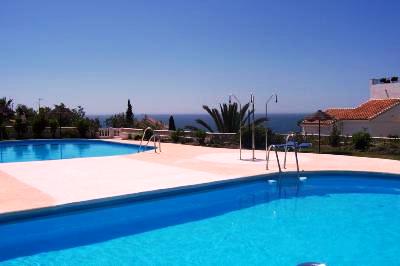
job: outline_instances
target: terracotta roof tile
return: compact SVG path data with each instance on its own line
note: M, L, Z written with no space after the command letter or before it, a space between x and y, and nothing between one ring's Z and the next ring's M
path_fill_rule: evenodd
M400 104L400 99L374 99L366 102L355 108L331 108L326 110L325 112L333 117L337 120L370 120L374 118L396 106ZM318 121L310 121L304 120L302 124L318 124ZM334 121L321 121L321 124L330 124Z
M374 118L397 105L400 104L400 99L373 99L375 100L370 100L366 102L355 108L337 108L327 109L325 112L334 117L338 120L369 120Z

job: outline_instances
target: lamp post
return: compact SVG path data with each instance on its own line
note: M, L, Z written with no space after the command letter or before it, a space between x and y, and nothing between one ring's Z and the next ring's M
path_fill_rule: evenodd
M45 99L42 98L38 98L38 112L40 115L41 105L41 101Z
M236 95L232 94L230 94L229 97L229 104L231 104L233 97L239 104L239 142L240 156L240 160L242 160L242 119L241 114L242 106L240 101Z
M279 102L278 101L278 97L276 93L274 94L272 94L266 102L265 106L266 108L265 114L266 114L265 128L266 134L266 150L268 150L268 104L275 96L275 103Z

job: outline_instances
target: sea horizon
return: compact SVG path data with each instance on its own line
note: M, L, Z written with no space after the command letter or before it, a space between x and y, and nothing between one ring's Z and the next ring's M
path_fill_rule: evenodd
M269 117L268 126L270 128L275 132L279 133L296 132L301 131L298 125L298 121L304 118L308 113L271 113L267 116ZM203 127L196 123L195 119L201 119L210 124L214 130L214 124L211 117L207 113L197 114L187 113L189 114L184 114L172 114L174 118L175 124L177 128L181 128L183 129L187 126L195 126L204 129ZM164 124L168 125L169 118L171 114L163 114L135 114L134 117L138 119L142 119L146 115L160 121ZM102 127L106 127L105 123L106 119L115 114L106 114L98 115L88 114L87 116L90 118L99 118ZM265 114L259 113L255 113L255 119L265 116Z

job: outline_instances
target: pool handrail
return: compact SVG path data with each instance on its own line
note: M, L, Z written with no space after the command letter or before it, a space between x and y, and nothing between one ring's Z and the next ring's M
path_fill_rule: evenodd
M144 130L141 140L139 147L139 151L140 153L141 149L145 135L148 130L150 130L154 132L154 130L150 127L148 127L145 129Z

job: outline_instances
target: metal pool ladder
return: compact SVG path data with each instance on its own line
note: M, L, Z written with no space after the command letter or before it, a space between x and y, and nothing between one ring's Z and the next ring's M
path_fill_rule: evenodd
M161 136L158 134L153 133L144 146L143 144L144 138L146 134L147 131L150 130L153 132L155 131L150 127L147 127L144 131L142 137L139 148L139 153L141 150L142 146L144 147L148 147L148 145L152 139L153 140L154 150L156 154L161 152ZM158 147L157 146L157 141L158 143ZM158 152L157 152L157 148L158 150Z
M277 150L280 147L276 145L270 145L266 152L266 170L269 170L268 164L269 166L270 151L273 149L275 152L279 170L279 173L282 173L282 171ZM286 138L285 152L284 163L284 167L286 170L286 161L288 146L288 142L291 137L294 141L295 134L294 133L290 133ZM293 147L295 154L296 163L297 169L297 175L299 178L300 174L299 165L298 159L297 146L295 142Z

